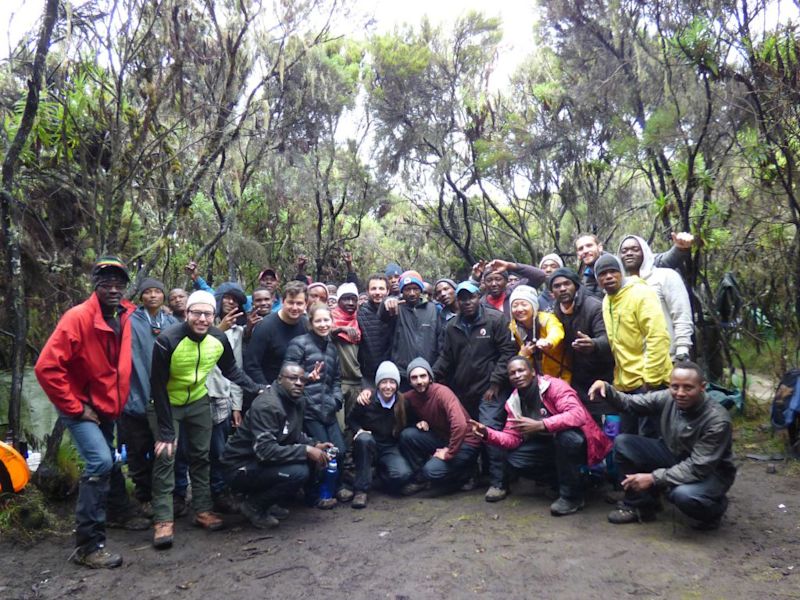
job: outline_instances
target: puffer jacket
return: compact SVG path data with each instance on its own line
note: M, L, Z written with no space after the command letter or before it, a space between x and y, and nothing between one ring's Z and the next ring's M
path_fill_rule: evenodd
M380 304L374 304L369 300L358 309L358 322L362 333L358 356L363 378L369 382L373 382L378 367L382 361L390 360L391 354L391 347L394 334L394 322L387 322L380 319L378 315Z
M336 413L343 405L340 371L338 353L334 344L327 335L325 338L311 332L293 339L290 343L285 354L285 362L294 362L303 367L307 375L313 370L317 362L323 362L324 366L320 374L320 378L317 382L308 381L305 386L306 404L304 420L316 421L325 424L332 424L336 419Z
M587 443L587 465L593 465L602 461L612 448L612 442L600 429L578 397L575 391L567 384L559 379L545 375L537 378L542 403L549 415L541 420L549 433L556 433L573 428L581 429ZM503 432L488 427L486 443L508 450L514 450L523 443L524 437L512 427L512 419L522 415L518 391L514 390L505 405L508 418Z

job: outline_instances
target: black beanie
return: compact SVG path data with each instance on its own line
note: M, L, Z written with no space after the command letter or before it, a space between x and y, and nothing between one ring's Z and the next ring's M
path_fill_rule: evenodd
M162 294L166 294L164 284L160 281L154 278L146 278L138 285L138 294L140 298L144 291L151 288L155 288L160 290Z
M578 287L580 287L581 283L579 275L572 269L566 267L562 267L552 272L548 278L547 283L548 287L552 292L552 283L556 278L561 277L565 278L573 282Z

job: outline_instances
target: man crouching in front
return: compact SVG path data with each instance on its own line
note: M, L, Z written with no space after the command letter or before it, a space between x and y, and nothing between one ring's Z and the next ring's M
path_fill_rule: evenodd
M328 462L327 449L333 446L329 443L316 443L303 432L305 371L299 364L286 362L283 366L275 383L256 398L242 422L228 442L222 460L226 479L233 490L244 494L245 498L240 511L257 529L275 528L290 512L278 502L291 497L315 475L314 467L325 468Z
M621 393L604 381L596 381L589 390L590 399L603 397L622 410L641 416L653 415L660 419L661 439L653 439L631 434L620 434L615 441L615 459L618 465L626 498L607 516L611 523L620 524L653 520L660 507L659 492L666 491L668 500L696 522L692 526L700 530L717 529L728 504L726 493L733 483L736 475L736 468L732 460L732 424L728 411L705 395L706 382L701 368L693 362L683 361L675 364L670 377L669 389L636 395Z

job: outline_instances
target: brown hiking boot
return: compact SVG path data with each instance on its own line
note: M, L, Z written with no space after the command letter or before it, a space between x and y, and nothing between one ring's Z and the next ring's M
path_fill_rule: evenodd
M197 512L193 521L194 524L210 531L215 531L221 529L224 524L223 520L216 514L210 511Z
M120 566L123 562L122 557L118 554L109 553L102 545L91 552L83 553L77 549L73 554L71 560L76 564L96 569L103 568L115 568Z
M353 509L361 509L366 507L368 502L368 496L366 492L360 491L356 492L351 505Z
M165 522L158 522L154 524L154 529L153 546L157 549L164 549L169 548L173 545L174 527L174 522L170 521Z

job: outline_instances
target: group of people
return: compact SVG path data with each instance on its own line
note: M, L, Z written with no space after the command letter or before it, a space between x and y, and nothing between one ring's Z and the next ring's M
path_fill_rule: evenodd
M503 501L516 477L527 477L553 491L551 515L572 515L584 506L585 470L606 461L613 449L613 473L624 494L608 517L613 524L653 520L663 493L700 528L716 528L727 506L726 494L735 477L731 448L731 421L726 411L705 396L704 372L691 361L693 322L688 294L678 271L692 246L692 236L681 233L668 252L656 256L642 237L624 236L616 255L606 253L595 235L580 235L574 243L580 270L567 268L559 254L547 254L536 267L498 259L474 264L470 277L458 283L447 277L428 284L418 272L392 263L362 284L346 252L347 281L335 287L309 279L301 256L295 278L281 285L277 270L264 268L250 296L236 281L210 288L192 262L187 268L195 290L171 289L151 277L141 281L134 294L139 306L124 298L130 284L129 270L117 256L101 257L92 269L93 295L64 315L37 360L36 377L59 411L85 463L76 508L76 562L95 568L119 566L122 557L105 549L106 526L153 530L153 546L166 549L174 543L174 520L186 513L189 482L194 523L213 532L224 525L220 513L240 512L257 529L275 527L290 514L287 505L301 497L309 506L329 509L343 502L365 509L373 487L395 495L451 493L487 481L486 502ZM136 503L128 498L114 446L125 443ZM332 490L322 483L336 448L342 473Z

